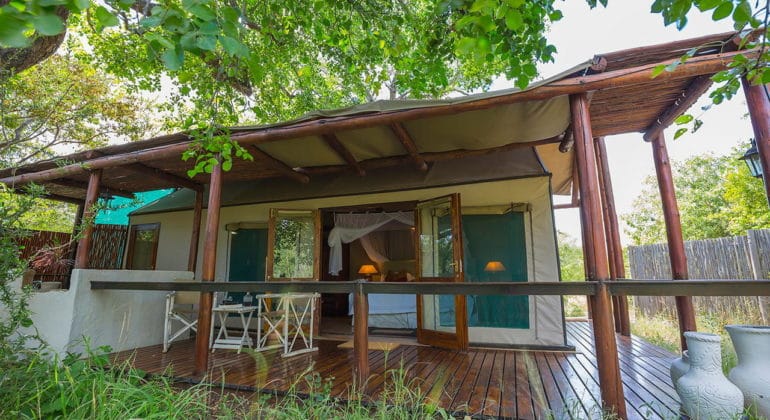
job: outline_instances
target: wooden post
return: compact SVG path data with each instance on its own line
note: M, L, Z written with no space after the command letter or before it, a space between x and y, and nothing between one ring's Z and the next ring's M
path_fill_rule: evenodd
M586 206L583 205L582 200L582 190L581 193L581 199L578 206L581 226L581 239L583 252L585 277L588 280L594 277L593 273L589 272L589 267L593 266L587 262L594 260L594 245L592 236L588 234L589 230L589 226L592 226L592 222ZM573 182L577 184L580 191L580 184L578 170L577 154L575 154L575 158L573 174ZM586 300L587 310L587 315L588 319L593 319L593 310L591 298L590 298Z
M363 286L364 280L357 280L354 291L354 341L353 346L354 350L355 364L354 369L356 382L359 390L363 391L369 375L368 348L368 297L363 291Z
M770 102L768 89L768 85L751 85L748 80L744 76L742 83L748 106L749 113L755 138L757 149L762 167L764 184L767 198L770 204Z
M588 216L586 213L586 208L582 204L582 199L579 203L579 210L581 229L582 246L584 262L584 271L587 282L591 277L589 273L589 260L593 260L593 245L591 237L587 234L588 228L591 224L588 220ZM589 320L593 319L593 310L591 298L586 298L587 313L587 317Z
M203 191L195 191L195 200L193 214L192 231L188 257L188 271L195 273L197 263L198 247L200 232L201 219L203 200Z
M663 210L673 280L685 280L689 278L680 218L673 181L670 163L663 133L660 133L652 142L653 156ZM696 331L696 325L692 299L688 296L676 296L675 298L679 322L681 349L686 350L686 342L684 338L684 331Z
M599 137L595 139L597 163L598 163L599 185L602 197L602 208L609 260L610 278L615 279L625 278L625 271L622 246L620 237L612 184L605 142L603 137ZM625 336L630 336L630 326L627 300L626 296L612 296L614 310L616 331Z
M76 252L74 268L79 269L84 269L88 268L88 259L92 237L95 214L95 205L97 204L100 188L102 170L95 170L90 172L89 180L84 207L83 215L81 219L82 229Z
M583 224L583 238L591 238L591 244L594 245L592 258L585 260L589 279L598 282L597 295L590 297L593 314L593 328L598 368L600 389L603 409L607 412L614 412L621 419L627 418L612 317L611 299L604 281L609 280L608 258L605 246L604 230L601 223L602 218L598 182L597 168L587 95L579 94L570 96L570 105L575 136L575 150L581 196L580 204L583 212L590 217L590 223Z
M221 161L213 167L210 178L206 225L203 254L202 281L214 281L216 264L216 251L220 212L222 181L222 170ZM194 357L194 374L205 374L208 366L209 348L209 341L212 317L213 292L201 292L199 304L198 327L196 335L196 341Z

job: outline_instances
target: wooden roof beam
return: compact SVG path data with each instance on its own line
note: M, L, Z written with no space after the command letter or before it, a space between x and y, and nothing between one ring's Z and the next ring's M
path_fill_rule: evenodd
M397 122L390 125L392 131L409 155L413 161L418 170L425 171L428 169L428 165L418 152L416 143L403 125L403 124Z
M341 158L346 161L349 166L353 167L356 172L359 176L365 176L365 171L349 150L345 147L334 133L327 133L320 135L323 139L337 154Z
M674 122L676 118L687 111L710 87L713 83L709 75L702 75L695 78L688 86L678 99L657 117L653 123L648 126L643 136L644 140L648 142L652 141L669 126Z
M123 165L126 169L138 174L147 175L149 170L153 177L169 183L177 187L186 188L196 191L203 192L203 185L196 182L191 179L178 176L148 165L144 163L132 163L132 164ZM86 151L87 156L100 157L105 155L96 150Z
M429 152L421 154L426 162L432 162L476 156L488 155L510 150L525 148L530 148L542 145L558 143L562 140L563 135L562 134L549 138L537 141L518 143L512 143L505 145L486 149L472 150L463 149L440 152ZM397 156L369 159L359 163L364 169L369 170L402 165L407 165L413 162L411 157L403 155ZM313 175L317 175L341 172L349 168L347 165L327 165L302 168L303 172Z
M187 188L196 191L203 192L203 185L188 178L181 177L143 163L135 163L126 165L125 168L137 174L148 175L168 183L176 187Z
M267 164L285 176L302 183L309 183L310 177L303 173L298 172L282 161L265 152L255 145L246 145L245 147L254 157Z
M286 139L320 135L336 131L358 129L423 118L455 114L509 104L550 98L558 96L646 83L650 82L654 69L660 64L669 64L665 62L645 65L580 77L574 77L557 81L522 92L451 105L409 109L405 110L308 121L292 125L267 128L248 133L233 135L232 139L242 144L258 144ZM0 182L10 186L32 182L44 182L52 179L83 173L89 170L118 166L154 159L180 155L193 145L191 141L102 157L46 170L2 178ZM735 55L741 54L749 58L756 57L759 53L758 49L694 57L681 64L674 71L661 73L656 80L678 79L712 74L725 69Z
M88 190L88 183L70 179L66 178L61 178L53 180L47 182L59 185L66 187ZM134 193L126 190L111 187L101 186L99 190L101 194L111 195L112 196L119 196L132 199L135 198Z

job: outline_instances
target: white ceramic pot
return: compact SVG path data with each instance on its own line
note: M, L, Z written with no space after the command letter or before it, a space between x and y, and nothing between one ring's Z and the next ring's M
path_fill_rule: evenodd
M755 414L770 419L770 326L729 325L725 327L728 332L734 345L738 359L738 365L729 372L729 379L745 394L745 406L752 409Z
M673 386L675 386L679 378L685 374L690 368L689 361L688 350L684 350L681 357L677 358L671 363L670 370L670 374Z
M743 412L743 395L740 389L731 382L723 375L721 367L721 336L714 334L691 332L685 332L690 363L690 369L676 382L676 390L680 397L684 411L694 420L709 419L730 419L735 418Z

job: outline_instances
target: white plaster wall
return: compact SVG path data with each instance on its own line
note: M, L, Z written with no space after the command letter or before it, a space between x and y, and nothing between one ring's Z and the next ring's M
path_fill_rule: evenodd
M192 280L192 272L183 271L75 270L72 273L70 289L32 294L30 301L33 322L41 337L60 355L70 352L83 352L84 346L83 338L88 337L92 348L108 345L115 351L120 351L162 343L166 291L90 290L90 280L109 281L141 281L160 282L181 279Z

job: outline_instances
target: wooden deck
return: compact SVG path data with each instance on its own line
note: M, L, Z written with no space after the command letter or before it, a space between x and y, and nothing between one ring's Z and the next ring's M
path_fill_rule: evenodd
M369 350L371 374L366 393L374 398L383 391L387 370L404 366L414 386L445 408L476 416L531 419L544 418L549 411L555 419L572 418L581 419L599 417L599 391L595 352L590 324L586 322L567 322L568 339L577 352L542 352L478 349L460 352L415 345L402 345L387 354L382 351ZM344 398L352 383L353 350L338 348L340 341L318 340L319 351L284 359L274 351L262 353L263 358L228 350L213 352L210 362L210 380L243 390L285 391L295 383L299 392L308 391L308 386L303 378L310 368L324 378L332 378L332 394ZM617 342L629 419L677 418L679 404L678 398L668 376L669 365L674 355L635 337L628 338L617 336ZM152 346L114 354L116 361L131 359L136 367L157 374L165 374L180 378L197 380L192 374L194 342L189 340L174 344L166 355L161 352L161 346Z

